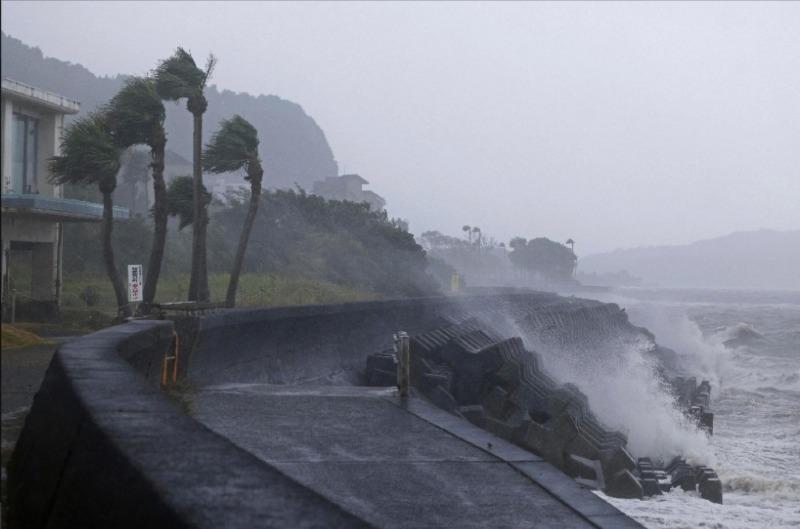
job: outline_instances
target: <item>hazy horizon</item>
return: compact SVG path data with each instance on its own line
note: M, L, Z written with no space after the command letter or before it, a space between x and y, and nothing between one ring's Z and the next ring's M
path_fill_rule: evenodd
M740 231L800 229L800 36L800 4L794 3L598 3L421 4L303 3L43 3L2 2L2 30L53 57L82 64L97 75L143 74L179 45L189 49L200 63L210 51L220 58L212 84L238 92L273 94L300 104L323 129L343 172L361 173L387 201L389 214L409 219L413 233L434 229L458 236L462 224L476 225L502 241L517 236L576 240L576 251L584 255L629 247L684 244Z

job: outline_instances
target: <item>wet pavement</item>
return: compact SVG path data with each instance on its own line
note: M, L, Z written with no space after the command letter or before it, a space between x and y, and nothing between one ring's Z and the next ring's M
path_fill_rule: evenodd
M556 528L589 527L639 527L613 508L582 489L537 457L487 433L416 398L404 407L391 389L350 386L275 386L255 384L233 384L204 388L192 396L191 409L195 418L248 452L377 527L390 528L430 527L488 527L525 527ZM544 486L536 481L546 475ZM548 484L562 489L554 492Z

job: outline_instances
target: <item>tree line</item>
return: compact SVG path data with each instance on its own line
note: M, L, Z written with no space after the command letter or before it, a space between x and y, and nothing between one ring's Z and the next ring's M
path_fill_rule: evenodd
M65 128L61 146L61 154L50 159L51 178L54 183L93 186L97 186L102 196L103 205L102 226L102 253L105 270L113 287L120 317L132 315L122 279L116 266L112 238L114 222L112 193L116 187L123 152L135 145L146 145L150 150L154 197L153 215L153 234L146 272L141 308L147 312L155 298L163 259L170 211L177 215L175 204L171 206L164 176L164 157L167 140L165 130L166 111L163 102L186 100L186 107L193 117L193 168L191 191L192 256L188 300L193 301L209 301L207 258L208 194L203 184L203 170L215 173L244 169L250 188L248 212L243 222L226 297L226 304L233 307L244 255L258 207L262 184L263 172L258 152L259 139L256 129L242 117L237 115L222 122L220 127L204 150L202 144L203 115L208 107L204 92L216 62L212 54L203 68L198 67L191 54L179 47L174 54L161 62L148 76L129 78L110 102L91 114L75 121Z

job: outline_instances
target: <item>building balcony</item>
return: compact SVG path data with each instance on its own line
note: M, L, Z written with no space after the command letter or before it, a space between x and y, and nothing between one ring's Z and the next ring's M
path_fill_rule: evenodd
M2 215L13 215L31 217L38 219L59 222L85 222L98 221L102 219L103 208L102 204L79 200L51 197L33 194L2 193ZM114 219L129 219L129 209L116 206L112 209Z
M2 91L3 95L13 97L32 104L38 107L45 107L53 111L64 114L75 114L79 112L80 108L80 103L72 99L13 80L5 78L2 81Z

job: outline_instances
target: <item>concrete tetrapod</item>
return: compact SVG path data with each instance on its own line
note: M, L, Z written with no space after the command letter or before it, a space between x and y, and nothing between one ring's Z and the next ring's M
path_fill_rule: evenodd
M658 494L674 485L692 489L695 482L703 498L721 503L721 485L711 469L691 467L682 460L672 461L668 467L659 467L646 457L636 461L626 449L626 435L604 427L591 411L586 396L572 384L559 384L542 370L539 355L525 348L521 338L503 339L494 331L474 319L469 318L411 337L412 369L412 384L427 398L444 409L460 416L474 424L537 454L585 486L602 490L611 496L636 498ZM367 360L367 382L376 380L389 365L383 352ZM709 385L705 382L699 386L686 388L687 400L696 406L707 405Z

